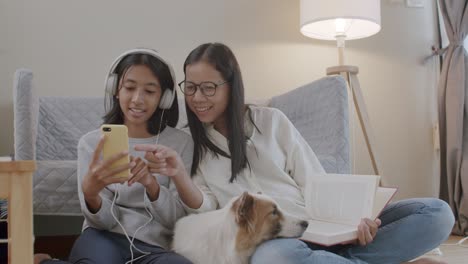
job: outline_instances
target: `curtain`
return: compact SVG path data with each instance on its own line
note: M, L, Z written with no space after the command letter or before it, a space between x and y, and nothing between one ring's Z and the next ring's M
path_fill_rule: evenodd
M450 43L445 52L438 89L439 117L441 152L441 174L440 197L449 203L455 215L456 222L452 233L459 235L468 235L468 102L467 98L468 94L468 55L463 46L463 42L468 32L468 0L444 0L439 2L448 38Z

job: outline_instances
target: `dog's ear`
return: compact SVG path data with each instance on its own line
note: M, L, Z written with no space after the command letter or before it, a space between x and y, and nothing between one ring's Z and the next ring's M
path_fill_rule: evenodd
M247 192L244 192L234 203L234 207L236 218L236 223L240 226L244 226L248 228L249 229L253 229L252 222L254 211L254 197Z

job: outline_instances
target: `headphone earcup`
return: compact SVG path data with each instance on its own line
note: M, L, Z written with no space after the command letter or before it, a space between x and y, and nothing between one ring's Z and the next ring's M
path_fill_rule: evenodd
M113 73L111 74L110 74L107 80L106 85L106 93L107 93L112 96L116 96L116 90L118 81L118 77L117 74Z
M172 105L173 101L173 94L174 92L170 89L165 89L165 90L160 100L159 104L159 108L162 109L170 109Z

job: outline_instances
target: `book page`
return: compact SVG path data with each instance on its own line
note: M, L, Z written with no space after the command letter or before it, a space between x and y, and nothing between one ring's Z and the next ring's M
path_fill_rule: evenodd
M367 217L371 217L373 208L373 201L380 177L373 175L328 174L321 176L315 176L308 180L305 196L307 210L311 218L315 220L353 225L357 226L362 218Z
M300 239L319 244L323 245L328 246L340 243L347 241L351 241L357 238L357 227L348 225L326 222L315 220L308 220L309 225L307 229L303 234Z
M373 216L369 219L376 219L380 214L383 209L389 202L395 194L397 190L397 188L383 187L378 187L376 191L373 208L372 215Z
M330 237L355 231L357 231L357 227L348 225L328 222L325 222L317 220L310 220L308 221L309 225L306 231L306 232L314 234L321 234L321 235Z

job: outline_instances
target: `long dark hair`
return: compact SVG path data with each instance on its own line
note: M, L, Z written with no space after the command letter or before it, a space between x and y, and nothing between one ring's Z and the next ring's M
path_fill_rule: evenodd
M244 129L244 114L245 110L244 97L244 89L241 72L236 58L230 48L223 44L219 43L207 43L199 46L190 53L184 63L184 74L185 74L187 66L202 61L206 62L213 66L229 84L230 88L230 92L229 101L225 112L227 115L228 143L230 154L222 150L209 140L204 127L202 123L186 104L186 108L189 127L194 141L194 151L191 175L193 176L196 172L203 156L207 151L211 151L215 156L220 155L231 159L231 176L229 182L233 182L241 170L247 167L248 162L246 156L246 137Z
M177 101L177 95L174 90L174 86L175 80L173 80L169 67L166 63L155 57L148 54L136 53L125 56L119 63L114 72L118 77L118 84L120 84L122 79L130 67L137 65L146 65L158 79L161 86L161 98L167 88L174 92L174 100L170 108L165 110L163 117L161 121L162 110L159 106L147 122L147 129L150 134L155 135L157 134L160 128L162 132L166 126L175 127L178 121L179 115L179 111ZM112 91L112 94L106 94L105 100L107 101L106 108L107 106L111 109L105 109L106 113L103 119L104 124L124 124L124 116L118 100L116 97L119 87L117 84L116 91Z

